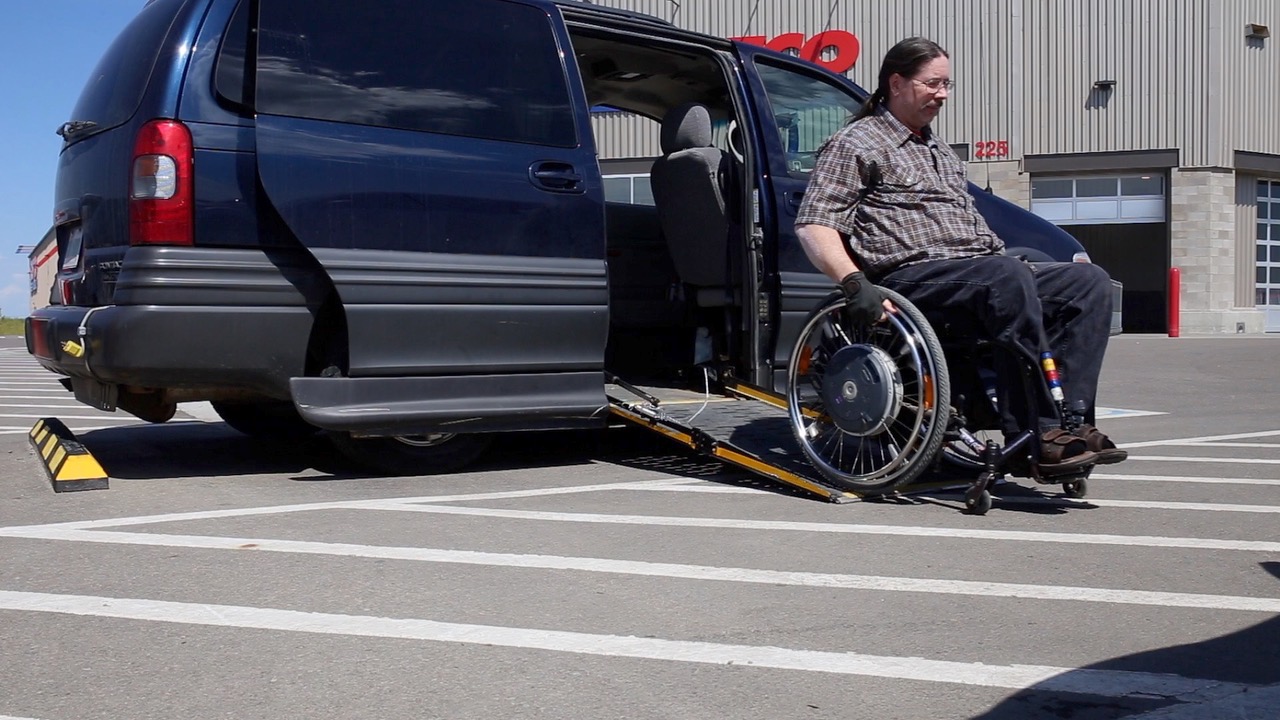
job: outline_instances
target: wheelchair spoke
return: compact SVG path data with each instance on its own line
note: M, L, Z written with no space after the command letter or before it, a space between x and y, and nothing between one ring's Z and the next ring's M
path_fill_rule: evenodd
M921 314L904 299L885 322L868 325L846 326L842 323L843 299L834 296L809 317L792 352L788 381L788 412L794 434L808 460L830 481L847 488L875 492L885 491L916 478L938 450L944 428L938 425L939 412L945 418L949 410L949 390L941 350ZM890 293L896 303L901 297Z

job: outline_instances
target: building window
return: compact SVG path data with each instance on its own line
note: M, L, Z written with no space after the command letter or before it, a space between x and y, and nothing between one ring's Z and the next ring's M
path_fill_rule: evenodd
M1032 211L1058 225L1117 224L1161 222L1166 220L1165 177L1159 173L1129 176L1061 177L1037 177L1032 180Z
M1258 184L1257 203L1256 287L1255 291L1256 305L1260 307L1280 308L1280 180L1260 180Z
M655 204L648 174L621 174L617 175L604 175L603 179L606 201L619 203L652 206Z

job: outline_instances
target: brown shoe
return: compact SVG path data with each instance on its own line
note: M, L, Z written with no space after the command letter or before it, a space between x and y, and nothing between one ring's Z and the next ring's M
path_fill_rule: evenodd
M1038 465L1041 475L1048 476L1057 476L1079 472L1099 462L1098 455L1088 447L1087 441L1060 428L1044 431L1040 437L1040 459Z
M1082 424L1075 432L1076 436L1084 440L1088 449L1096 455L1098 464L1112 464L1121 462L1128 457L1127 451L1118 448L1110 438L1092 425Z

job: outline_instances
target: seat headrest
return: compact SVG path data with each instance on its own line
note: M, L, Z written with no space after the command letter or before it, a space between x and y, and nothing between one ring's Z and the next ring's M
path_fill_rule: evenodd
M712 146L712 136L710 115L706 107L696 103L687 103L673 109L666 114L662 122L660 139L662 152L667 154L686 149Z

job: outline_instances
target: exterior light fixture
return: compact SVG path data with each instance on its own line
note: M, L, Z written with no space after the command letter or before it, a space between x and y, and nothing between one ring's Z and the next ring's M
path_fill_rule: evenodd
M1117 85L1117 81L1113 79L1094 80L1093 87L1100 90L1107 91L1112 89Z
M1269 38L1271 34L1268 26L1254 23L1250 23L1246 25L1246 38L1262 40Z

